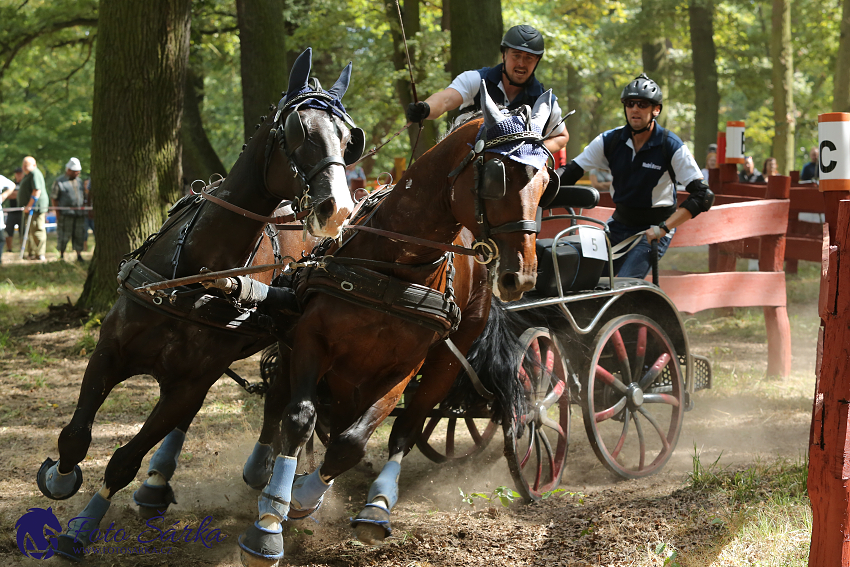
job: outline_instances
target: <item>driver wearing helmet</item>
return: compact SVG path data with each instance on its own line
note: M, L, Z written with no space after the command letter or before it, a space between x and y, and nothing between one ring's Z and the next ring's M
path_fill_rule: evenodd
M529 25L520 25L509 28L501 43L502 63L494 67L486 67L476 71L467 71L458 75L446 89L430 96L426 100L410 104L406 112L407 119L413 124L428 119L436 119L448 111L459 108L463 111L476 111L481 109L480 92L481 79L485 81L489 95L494 102L512 111L524 105L532 106L536 100L545 90L542 84L535 78L534 73L544 51L544 39L539 31ZM565 125L561 123L561 109L554 101L551 117L544 135L546 147L554 154L565 146L569 138Z
M714 195L704 180L700 169L690 152L677 135L661 127L655 120L662 110L662 92L658 85L643 73L624 87L621 97L627 125L601 133L571 162L561 171L561 185L572 185L582 177L585 171L595 169L610 169L613 179L610 190L616 208L612 218L608 220L611 244L615 245L638 233L643 233L636 246L627 253L614 261L614 274L623 277L645 278L651 268L650 241L658 238L659 259L667 250L676 227L701 213L709 210L714 200ZM690 195L677 209L676 183L683 185ZM568 203L559 204L556 196L552 206L564 206Z

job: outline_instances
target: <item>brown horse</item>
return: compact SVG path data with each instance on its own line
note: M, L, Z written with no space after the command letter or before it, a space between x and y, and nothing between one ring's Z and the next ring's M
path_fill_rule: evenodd
M84 545L108 509L111 497L135 478L145 454L171 431L172 454L178 454L185 431L175 430L180 423L186 427L200 407L210 387L233 361L251 355L270 343L269 331L257 333L234 331L174 315L185 306L187 317L217 302L237 315L231 322L241 323L246 311L208 294L203 287L181 288L168 296L148 297L132 293L134 277L155 281L161 273L173 277L198 273L203 268L217 270L250 264L261 239L265 223L233 212L194 195L183 200L161 230L135 253L135 260L124 264L119 274L123 292L103 322L100 338L83 377L78 404L71 420L59 435L59 462L47 459L36 476L39 487L48 498L66 499L77 492L83 480L80 467L91 442L91 426L97 411L116 384L134 375L150 374L160 383L160 398L137 436L115 451L106 468L103 486L59 539L58 553L76 559L75 546ZM308 48L293 65L289 86L274 115L262 124L227 178L213 191L218 199L262 218L272 213L284 199L310 209L306 223L314 234L336 237L353 207L342 167L356 160L362 151L362 131L356 129L340 103L350 80L351 65L345 68L336 84L328 91L308 86L312 53ZM168 480L175 467L174 458L152 461L150 477L145 484L148 494L166 505L173 498Z
M361 225L446 244L458 241L485 252L488 271L475 271L469 261L453 261L441 249L402 238L389 239L367 232L330 247L327 258L299 276L298 294L308 300L294 332L291 351L280 349L289 356L289 381L275 380L266 401L263 431L245 472L274 462L271 477L259 500L259 519L240 537L243 565L274 565L283 555L282 520L304 516L316 509L332 480L356 464L364 454L366 443L377 426L389 415L410 380L422 365L432 344L449 333L458 310L466 312L458 330L470 344L484 327L487 311L465 309L474 301L493 292L512 301L534 286L536 274L535 238L537 206L550 181L543 157L535 167L523 161L523 145L542 152L542 134L550 115L551 91L541 96L530 113L526 109L506 117L492 102L481 85L484 118L463 123L423 156L404 174L392 192ZM312 433L316 421L317 385L322 378L331 400L330 439L324 463L312 473L293 483L297 453ZM443 324L434 324L435 318L417 318L411 305L433 310L444 301ZM275 457L274 440L281 432L281 454ZM370 269L345 268L358 262ZM280 402L288 399L281 422ZM392 304L404 306L395 312ZM382 297L369 299L371 292Z

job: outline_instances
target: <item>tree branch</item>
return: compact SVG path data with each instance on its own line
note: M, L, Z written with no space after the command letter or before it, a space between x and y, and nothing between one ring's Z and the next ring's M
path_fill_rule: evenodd
M94 26L98 22L97 18L90 18L80 17L71 20L53 23L42 28L29 33L25 35L14 45L5 49L0 55L5 56L5 60L0 70L0 79L5 74L18 52L38 38L42 36L51 34L69 28L84 25Z

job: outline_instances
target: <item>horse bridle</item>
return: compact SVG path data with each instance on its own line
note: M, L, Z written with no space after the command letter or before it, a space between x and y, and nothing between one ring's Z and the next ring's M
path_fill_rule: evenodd
M293 203L293 208L296 212L308 209L312 206L310 191L310 183L315 176L326 168L335 165L345 167L357 161L362 154L365 146L365 134L353 121L348 114L333 107L334 96L319 90L312 90L289 99L283 106L279 106L274 117L274 121L266 142L264 170L264 185L269 193L266 179L272 151L276 140L281 150L285 154L294 177L298 177L300 181L300 188ZM295 160L294 152L306 141L306 131L299 115L300 106L312 99L325 101L326 111L332 116L339 116L349 128L350 138L343 156L334 155L323 158L305 173Z
M481 264L487 264L499 258L499 250L496 242L492 239L492 235L516 232L527 232L535 234L539 233L537 220L524 219L493 226L488 222L484 200L498 200L504 198L506 191L506 179L504 161L496 157L485 161L484 153L491 148L515 142L538 144L548 151L543 143L544 138L535 132L529 130L486 139L486 128L473 148L461 162L447 177L453 177L452 192L457 179L469 163L473 163L474 169L473 191L475 199L475 218L480 230L480 236L471 246L485 258L481 260L475 257L475 261ZM541 204L549 201L556 195L559 184L557 173L549 168L550 182L541 198Z

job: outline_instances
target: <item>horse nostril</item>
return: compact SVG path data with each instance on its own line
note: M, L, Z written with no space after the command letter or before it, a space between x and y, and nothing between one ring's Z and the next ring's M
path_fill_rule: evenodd
M501 288L507 291L516 291L519 286L519 279L518 274L514 273L504 273L500 278L499 283Z
M330 218L334 214L336 210L336 206L335 199L331 197L327 199L321 203L316 207L316 212L319 217L324 218Z

